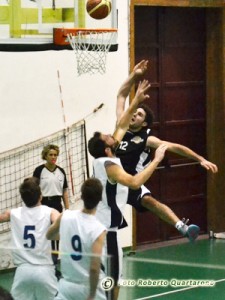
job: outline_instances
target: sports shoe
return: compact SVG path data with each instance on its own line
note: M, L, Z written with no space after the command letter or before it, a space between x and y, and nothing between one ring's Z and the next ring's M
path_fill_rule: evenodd
M185 237L186 235L191 242L192 242L198 237L200 229L199 226L192 224L190 226L189 224Z
M180 228L179 229L180 232L192 242L198 237L200 229L199 226L192 224L188 226L187 224L189 220L187 218L186 222L183 218L184 225Z

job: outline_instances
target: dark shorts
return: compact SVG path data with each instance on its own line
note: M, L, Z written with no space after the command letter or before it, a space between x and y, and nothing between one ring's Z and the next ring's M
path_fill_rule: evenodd
M61 204L62 198L61 196L52 196L50 197L43 197L42 200L42 205L46 205L47 206L55 209L61 213L63 211L62 202Z
M134 208L139 212L144 212L148 211L148 209L144 207L141 203L141 199L146 195L151 195L151 192L143 185L137 190L135 190L129 189L128 198L128 202L126 203L130 205Z
M110 256L110 259L108 263L108 270L109 274L108 275L113 278L115 283L117 283L121 276L122 272L122 259L121 255L122 251L118 243L118 241L117 232L108 231L106 236L107 254L108 255Z

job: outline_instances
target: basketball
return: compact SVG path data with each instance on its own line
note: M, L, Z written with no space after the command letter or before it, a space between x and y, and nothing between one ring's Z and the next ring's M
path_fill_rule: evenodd
M88 13L92 18L100 20L105 18L109 15L111 11L111 7L112 5L111 0L88 0L86 5L86 9Z

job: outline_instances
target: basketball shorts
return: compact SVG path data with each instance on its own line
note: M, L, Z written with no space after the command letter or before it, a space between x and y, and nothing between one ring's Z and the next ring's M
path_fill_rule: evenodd
M141 199L146 195L151 195L150 189L149 191L143 184L138 190L135 190L129 189L128 197L128 201L127 204L131 205L133 207L139 212L145 212L149 210L144 207L143 207L141 203Z
M58 286L57 279L55 275L55 270L54 266L37 266L26 264L17 267L15 274L13 283L11 291L12 297L13 295L14 300L34 300L32 299L41 300L50 300L54 299L54 298L57 293Z
M53 299L56 300L75 300L73 299L79 300L83 300L88 298L89 294L89 284L81 283L75 283L67 281L66 280L62 278L59 282L59 290L57 296ZM106 293L99 287L98 286L96 293L95 300L106 300Z

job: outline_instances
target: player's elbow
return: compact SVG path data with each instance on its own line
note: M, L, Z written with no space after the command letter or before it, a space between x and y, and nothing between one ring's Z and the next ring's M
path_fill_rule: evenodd
M138 182L134 177L133 179L130 183L129 188L135 190L139 189L141 186L140 182Z

